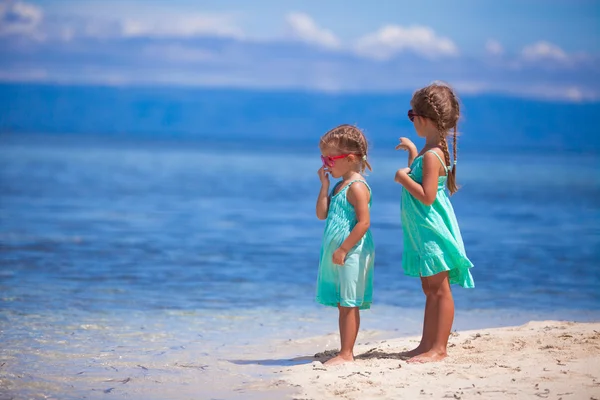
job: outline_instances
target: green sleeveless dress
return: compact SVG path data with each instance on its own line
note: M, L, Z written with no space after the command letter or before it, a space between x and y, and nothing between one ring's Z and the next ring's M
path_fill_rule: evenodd
M327 306L359 307L359 309L370 309L372 300L374 258L374 244L371 232L368 230L355 246L349 251L343 266L333 264L332 255L340 246L349 235L357 222L356 214L354 208L347 198L347 191L351 185L361 181L371 191L365 180L354 180L341 189L337 194L333 194L339 183L332 190L321 250L317 282L316 301ZM370 209L372 198L369 202Z
M451 284L458 284L466 288L474 288L474 281L469 270L473 265L466 255L465 249L453 208L445 190L446 176L440 176L438 180L438 186L436 198L431 206L427 206L417 199L403 187L402 194L402 209L401 216L403 231L403 240L404 246L402 260L402 265L405 275L419 277L427 277L449 270L449 279ZM422 183L423 167L423 154L413 161L409 176L418 183ZM448 173L449 169L435 151L429 150L438 158Z

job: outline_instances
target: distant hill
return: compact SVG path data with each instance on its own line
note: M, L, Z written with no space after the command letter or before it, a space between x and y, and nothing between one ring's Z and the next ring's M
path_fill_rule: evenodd
M378 146L386 146L395 143L399 135L413 135L412 127L406 116L411 93L385 94L334 94L294 91L262 91L167 87L124 87L68 86L32 84L0 84L0 133L26 133L104 135L169 138L181 137L216 140L227 139L250 141L278 140L284 142L309 142L338 123L355 123L366 130L370 140ZM600 137L596 116L600 115L600 103L584 104L549 102L485 95L486 96L462 96L463 112L461 146L466 147L496 146L505 148L532 147L563 149L600 149Z

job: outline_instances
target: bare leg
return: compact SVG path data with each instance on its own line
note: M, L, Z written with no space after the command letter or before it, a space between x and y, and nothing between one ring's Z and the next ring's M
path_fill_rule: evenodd
M435 338L435 333L437 329L437 302L429 294L429 285L426 277L421 277L423 291L426 297L426 301L424 313L424 317L422 337L420 343L415 349L401 353L400 354L400 358L411 358L420 354L423 354L431 349Z
M436 330L433 334L433 342L431 348L424 353L414 357L408 361L415 362L426 362L439 361L443 359L447 356L447 345L453 323L454 315L454 303L451 291L447 271L427 278L429 280L430 294L434 303L436 303L435 311L436 325Z
M339 323L341 343L341 349L338 355L324 363L326 365L338 365L347 362L354 361L353 349L357 336L360 324L360 316L358 307L345 307L339 306Z
M342 317L342 311L343 313L342 307L341 307L338 302L338 309L339 315L338 322L340 337L340 342L341 344L340 349L342 348L342 344L345 343L345 339L346 331L343 324L345 322L343 318Z

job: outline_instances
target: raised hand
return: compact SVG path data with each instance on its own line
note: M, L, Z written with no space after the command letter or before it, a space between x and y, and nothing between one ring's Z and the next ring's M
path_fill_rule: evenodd
M394 148L397 150L401 150L408 151L412 150L416 151L417 150L415 144L409 139L405 137L401 137L400 139L399 137L399 144Z
M324 166L323 165L320 169L319 167L318 174L319 178L323 186L329 186L330 183L329 178L329 174L327 170L326 170Z
M405 137L402 137L398 139L400 143L396 146L395 150L403 150L408 152L408 166L411 166L414 160L417 156L418 155L418 151L414 143L409 139Z

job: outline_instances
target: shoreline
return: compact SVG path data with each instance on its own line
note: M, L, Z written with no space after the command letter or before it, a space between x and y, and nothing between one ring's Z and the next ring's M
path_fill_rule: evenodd
M309 364L292 366L281 376L281 380L297 390L294 399L414 399L418 398L485 399L532 399L547 398L568 400L573 399L600 399L600 322L584 323L560 321L532 321L520 326L452 332L449 344L449 357L439 363L419 364L410 364L399 358L398 353L415 347L420 338L416 336L380 341L356 346L356 362L326 368L320 361L314 360Z
M279 326L276 335L280 338L261 341L258 337L224 347L215 347L197 334L195 328L183 333L183 323L173 325L164 321L140 331L134 323L118 333L101 323L79 325L74 331L46 330L45 340L37 340L17 350L9 341L0 353L0 398L18 398L105 399L108 394L114 399L177 400L202 398L264 400L295 399L299 400L432 398L477 399L531 399L547 398L567 400L592 399L600 400L600 322L542 321L533 320L521 325L459 330L452 333L449 343L449 357L439 363L409 364L399 358L398 353L415 347L421 336L380 329L361 330L355 351L357 358L356 362L325 368L315 354L335 351L339 345L338 333L313 335L309 332L291 331ZM57 336L46 336L52 331Z

